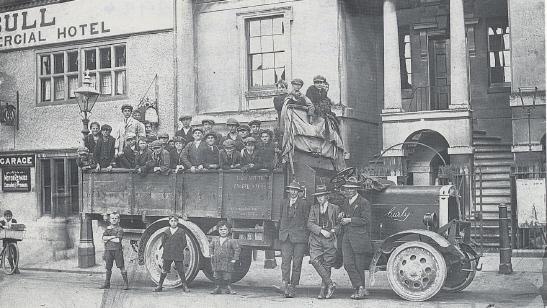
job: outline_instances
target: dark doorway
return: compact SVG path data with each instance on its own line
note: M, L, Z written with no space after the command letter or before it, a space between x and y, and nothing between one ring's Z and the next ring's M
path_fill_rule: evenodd
M450 98L449 89L450 91L450 85L449 40L445 37L430 38L429 51L430 90L430 110L443 110L448 109Z

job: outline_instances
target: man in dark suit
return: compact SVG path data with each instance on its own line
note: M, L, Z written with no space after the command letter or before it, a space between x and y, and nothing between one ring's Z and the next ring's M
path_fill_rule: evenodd
M343 238L342 242L343 262L355 292L349 297L353 299L364 299L368 292L365 287L365 276L366 260L368 260L372 252L371 235L371 207L369 201L362 197L357 193L357 189L361 188L361 185L355 176L351 176L342 187L346 199L343 206L342 213L340 213L340 222L343 227Z
M309 207L306 201L301 198L300 193L304 191L297 181L293 180L286 188L289 193L289 199L284 199L281 204L281 209L279 233L279 239L281 242L282 265L281 266L284 291L284 296L292 298L296 295L296 287L299 283L303 257L306 249L308 240L307 221L309 213ZM292 264L292 276L291 273L291 262Z
M310 211L307 226L311 232L309 240L310 262L321 278L322 282L318 299L328 299L332 297L335 291L336 285L331 279L331 268L335 265L337 250L337 240L336 235L341 230L338 221L338 216L340 211L338 206L328 202L328 196L330 193L325 185L318 185L316 191L313 195L317 198L317 203L313 205Z
M179 116L179 120L182 124L182 128L180 130L176 131L175 136L179 136L183 138L184 139L186 143L194 140L193 137L193 130L190 124L192 120L192 116L188 115L184 115L180 117Z
M193 131L193 135L194 141L188 143L183 150L183 154L181 158L185 168L190 170L191 172L195 172L203 169L203 153L206 147L206 143L201 140L203 135L203 130L200 128L195 128Z

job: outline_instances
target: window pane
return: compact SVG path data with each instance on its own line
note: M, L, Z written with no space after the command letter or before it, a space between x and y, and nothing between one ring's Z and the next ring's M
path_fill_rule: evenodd
M253 21L249 21L249 36L251 37L260 36L260 20L251 20Z
M512 81L511 74L511 67L505 67L504 70L504 81L506 82L510 82Z
M41 57L41 75L47 75L51 74L51 70L50 55L44 55L42 56Z
M116 95L119 95L126 94L126 72L124 71L120 71L115 73L116 75Z
M42 209L44 214L48 214L51 213L51 194L50 171L50 164L49 160L41 160L42 181L41 186Z
M258 55L252 55L251 58L251 70L257 70L262 69L262 55L260 54L256 54Z
M124 46L116 46L115 49L115 66L118 67L122 67L126 66L126 47Z
M501 40L501 36L497 36L490 36L489 39L489 49L492 51L503 50L502 42Z
M58 77L54 78L54 96L55 100L63 100L65 97L65 90L64 77Z
M261 20L261 36L267 35L271 35L272 33L272 19L268 18L269 19L265 19Z
M410 73L408 74L407 75L407 81L409 85L412 85L412 74Z
M273 34L283 34L284 32L283 18L282 17L278 17L273 20Z
M494 32L493 27L488 27L488 35L494 35Z
M77 72L78 70L78 52L76 51L72 52L68 52L68 63L67 72Z
M285 67L287 62L286 60L286 56L285 52L278 52L274 54L275 63L275 67Z
M72 159L69 160L70 172L70 183L69 183L71 191L70 190L71 198L71 208L73 213L78 213L79 211L79 193L78 189L79 183L78 168L76 162L76 160Z
M96 68L96 53L95 49L91 49L93 50L86 50L85 53L85 70L95 70Z
M78 76L68 76L68 88L69 98L75 98L76 96L74 92L78 87Z
M99 50L100 54L100 68L111 68L111 48L109 47L105 48L102 48Z
M48 77L47 79L41 79L41 101L50 101L51 99L51 81Z
M495 33L499 35L503 34L503 28L497 27L495 29Z
M55 54L54 57L54 72L55 74L64 73L64 54L60 53L62 54Z
M411 45L408 43L406 43L405 46L404 57L406 58L410 58L411 56Z
M266 37L261 37L261 48L262 52L272 52L273 50L273 41L272 36L264 36Z
M510 49L510 35L508 34L504 34L503 37L503 46L504 48L502 49Z
M274 68L274 54L272 53L266 53L268 54L263 54L263 69L270 68Z
M101 73L100 76L100 93L103 94L112 94L112 80L111 73L109 72L105 73Z
M90 76L91 86L95 88L96 90L97 88L97 78L95 73L90 73L89 76Z
M249 41L249 53L253 54L255 53L259 53L261 52L260 41L260 37L251 37Z
M404 37L404 42L406 43L410 43L410 35L406 34Z
M281 68L276 68L275 71L275 82L278 82L280 80L285 80L285 68L283 67Z
M56 191L60 193L64 193L65 191L64 160L62 159L56 159L54 160L55 170L55 175ZM58 196L61 197L63 196Z
M412 73L411 59L405 59L406 65L406 69L408 73Z
M511 64L511 60L510 51L506 50L508 51L503 51L504 59L504 65L506 66L510 66Z
M285 38L281 35L275 35L274 37L273 35L274 49L276 51L284 51L287 49L286 42Z
M273 69L263 70L263 84L264 86L269 85L274 85L275 83L275 72Z
M494 67L496 68L491 68L491 83L503 83L504 81L504 68L502 67Z
M251 84L253 87L257 87L262 86L262 71L260 70L256 70L258 71L252 71L252 77Z

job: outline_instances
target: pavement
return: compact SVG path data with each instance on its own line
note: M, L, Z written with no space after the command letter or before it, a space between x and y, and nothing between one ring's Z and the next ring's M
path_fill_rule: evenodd
M192 292L186 295L178 289L167 289L160 294L151 292L155 286L148 276L144 267L137 264L136 253L126 252L126 259L130 280L130 291L121 290L122 281L118 271L114 269L111 289L106 291L97 289L104 279L104 269L101 258L97 257L97 265L87 268L78 268L77 258L73 257L53 262L33 263L26 261L21 263L21 275L5 276L0 272L0 299L9 296L9 306L5 306L7 302L0 300L0 307L127 307L131 308L150 307L224 307L228 305L236 307L322 307L337 308L362 307L546 307L547 297L542 291L547 265L547 259L536 257L516 257L512 259L513 273L509 275L498 274L499 254L487 253L481 260L483 270L478 272L474 280L468 288L458 293L441 292L426 302L407 302L398 297L391 289L384 272L379 272L376 276L376 284L370 287L371 295L366 301L352 301L348 298L352 291L345 269L333 270L333 279L338 285L335 298L327 301L322 301L315 298L319 290L318 276L305 257L297 299L286 299L276 293L274 286L279 284L280 276L279 264L281 260L277 258L278 268L268 270L263 268L263 253L259 252L257 260L253 262L248 275L234 286L238 294L233 296L227 295L212 296L208 293L214 285L200 272L191 285Z

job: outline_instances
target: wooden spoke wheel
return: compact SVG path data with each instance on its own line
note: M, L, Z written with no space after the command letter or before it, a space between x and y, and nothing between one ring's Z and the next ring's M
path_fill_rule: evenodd
M432 297L437 294L444 284L447 276L447 269L445 261L441 253L429 244L422 242L415 241L405 243L397 247L389 257L387 265L387 275L390 286L401 298L411 301L424 301Z
M461 291L470 285L474 278L476 273L477 260L469 260L469 258L473 258L473 255L465 250L469 249L462 245L462 252L467 256L468 260L461 262L455 263L449 267L447 277L442 289L449 292L457 292Z
M5 273L9 275L13 274L18 267L19 257L19 252L18 248L16 244L11 242L12 243L8 243L3 251L1 263L2 265L2 269Z
M234 269L234 273L232 273L232 278L230 282L235 283L239 281L245 277L249 270L252 260L252 250L243 248L241 251L240 257L240 261ZM209 258L204 259L204 263L202 267L203 272L209 280L214 281L214 275L211 266L211 262Z
M162 260L163 247L161 247L162 233L169 227L162 227L152 234L146 243L145 250L145 266L152 280L157 284L159 281L163 266L163 258ZM199 266L201 257L198 243L194 236L187 230L186 231L187 246L184 251L184 270L187 282L190 283L195 277L199 271ZM165 287L177 287L183 284L175 268L174 262L171 266L171 270L168 274L163 285Z

